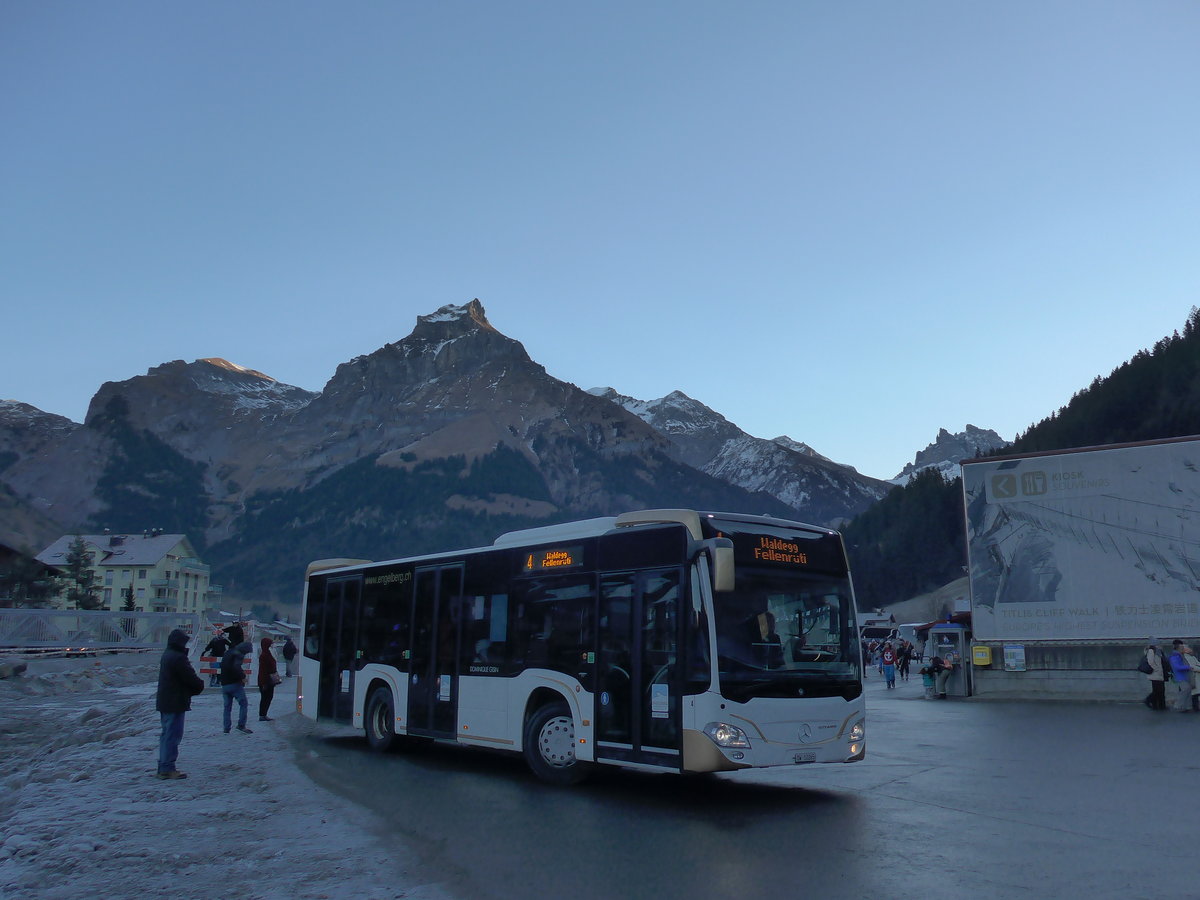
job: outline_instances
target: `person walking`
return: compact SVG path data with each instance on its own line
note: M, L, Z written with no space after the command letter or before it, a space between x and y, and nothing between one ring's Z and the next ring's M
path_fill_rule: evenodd
M909 674L910 664L913 652L912 644L905 639L901 641L900 647L897 653L897 673L902 680L909 681Z
M182 740L186 712L191 709L191 698L204 690L205 685L192 666L187 654L188 634L181 629L174 629L168 636L167 647L160 659L160 667L156 697L156 709L160 714L161 729L156 777L165 780L181 779L188 777L176 768L179 746Z
M230 645L224 634L218 632L208 643L202 651L201 657L214 657L216 661L210 672L209 687L216 687L220 686L219 675L219 668L220 662Z
M269 637L265 636L261 639L257 682L260 691L259 712L259 722L268 722L272 720L267 714L272 701L276 685L281 682L276 661L271 650L274 641Z
M1165 696L1165 682L1168 677L1168 668L1164 654L1152 640L1146 648L1145 655L1150 671L1146 673L1150 684L1150 692L1144 699L1144 704L1154 711L1165 711L1167 708Z
M1191 668L1184 658L1184 653L1190 653L1190 648L1181 640L1176 639L1173 643L1173 651L1169 660L1176 692L1174 709L1178 712L1191 712L1191 699L1192 673Z
M245 690L246 677L243 665L245 656L252 652L252 646L247 640L228 650L222 659L220 670L220 677L224 702L223 715L223 729L226 734L231 733L232 705L235 700L239 703L238 731L249 734L253 731L246 726L248 705Z
M882 671L885 678L887 689L894 689L896 682L896 654L890 642L885 642L883 649L880 656Z
M290 678L294 677L294 661L297 655L298 648L289 634L286 640L281 651L285 662L285 677Z

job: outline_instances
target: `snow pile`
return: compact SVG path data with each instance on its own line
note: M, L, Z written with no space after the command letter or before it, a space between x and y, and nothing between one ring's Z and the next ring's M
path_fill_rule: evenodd
M294 681L286 681L277 693L270 723L257 722L257 692L250 691L252 735L221 733L221 692L210 687L193 700L180 750L179 768L190 776L174 782L155 779L159 725L154 703L158 653L119 665L111 656L43 672L35 660L26 675L0 680L0 739L5 753L0 783L0 896L9 900L74 900L81 895L114 899L168 896L184 900L229 895L244 900L340 898L444 898L448 895L436 885L414 886L392 841L384 846L371 815L310 783L295 764L292 743L314 727L294 712Z

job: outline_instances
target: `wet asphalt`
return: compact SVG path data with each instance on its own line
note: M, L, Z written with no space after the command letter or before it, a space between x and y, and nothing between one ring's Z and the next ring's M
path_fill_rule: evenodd
M415 848L422 862L414 883L431 882L462 898L756 897L911 898L1200 898L1194 803L1200 796L1200 715L1150 712L1136 696L1122 704L923 699L919 675L889 691L873 669L868 680L868 759L862 763L761 770L715 776L679 777L604 769L586 783L567 789L542 786L515 757L434 745L382 757L369 753L363 740L344 731L332 734L296 721L297 758L315 780L378 814L384 840Z

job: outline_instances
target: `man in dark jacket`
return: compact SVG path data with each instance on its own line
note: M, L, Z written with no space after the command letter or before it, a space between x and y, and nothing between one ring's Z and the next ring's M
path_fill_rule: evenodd
M286 639L285 643L282 649L282 655L286 664L285 668L286 672L285 677L290 678L294 676L294 662L298 649L290 634Z
M212 668L210 676L209 687L216 687L220 685L219 678L219 668L220 662L230 645L223 633L212 638L202 651L202 656L215 658L216 662Z
M191 665L187 652L188 634L180 629L175 629L169 635L166 649L161 657L158 685L156 695L156 709L160 712L161 728L157 774L158 779L181 779L187 776L176 769L179 745L183 736L185 715L190 709L191 697L203 692L204 684Z
M225 652L220 667L220 678L224 702L223 713L223 731L230 734L232 705L235 699L239 705L239 712L237 730L248 735L253 731L246 726L248 702L245 691L246 676L243 665L246 655L252 652L252 645L247 640Z

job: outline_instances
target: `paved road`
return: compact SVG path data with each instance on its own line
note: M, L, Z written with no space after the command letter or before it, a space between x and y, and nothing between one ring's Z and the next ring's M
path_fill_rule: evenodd
M874 674L868 685L868 760L860 764L804 767L691 778L605 770L585 785L559 790L535 782L518 759L440 746L387 757L370 755L361 739L312 728L295 717L301 763L316 780L380 814L394 839L418 850L426 876L465 898L763 897L944 898L1187 898L1200 896L1194 806L1200 794L1200 715L1151 712L1136 702L1122 705L922 700L919 678L887 692Z

